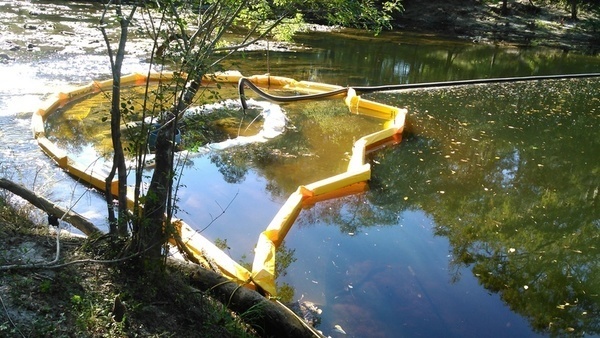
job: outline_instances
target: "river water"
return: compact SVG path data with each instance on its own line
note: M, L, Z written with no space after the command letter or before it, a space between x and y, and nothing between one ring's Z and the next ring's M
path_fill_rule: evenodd
M279 262L286 263L278 279L279 292L293 299L312 302L321 309L319 329L331 337L473 337L598 336L600 323L600 268L598 190L600 186L599 79L512 83L370 94L372 99L409 109L408 127L401 145L380 150L370 157L374 175L365 193L323 202L303 211L286 239ZM233 259L251 263L258 234L264 230L291 192L299 186L344 171L353 140L381 128L381 122L348 114L341 101L298 102L282 106L290 121L285 134L259 147L240 148L192 156L181 174L178 215L210 239L224 244ZM301 33L295 41L305 48L277 52L253 51L225 64L247 75L266 73L340 85L375 85L569 73L600 72L600 58L549 50L504 48L397 33L376 37L361 31ZM50 94L61 89L108 77L109 67L92 30L86 31L83 44L72 41L67 48L52 47L50 42L29 50L6 54L16 58L0 64L0 126L2 175L16 180L77 211L105 227L104 199L59 170L38 148L29 128L31 114ZM89 131L84 121L67 120L53 137L82 158L98 158L99 127ZM33 38L41 30L21 30L22 24L41 19L30 12L46 13L45 21L53 15L43 4L24 2L31 10L16 10L6 2L0 2L8 31ZM143 71L146 66L142 49L134 51L125 64L125 72ZM74 4L68 9L73 17L85 21L98 7ZM69 142L67 135L78 135L77 142ZM70 25L54 26L71 33Z

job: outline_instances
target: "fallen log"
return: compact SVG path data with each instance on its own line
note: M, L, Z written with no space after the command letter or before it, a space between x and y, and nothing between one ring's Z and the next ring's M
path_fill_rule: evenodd
M214 272L198 266L186 264L185 269L193 269L190 279L190 284L201 291L207 292L222 303L229 309L241 315L248 314L244 318L244 322L251 326L263 337L298 338L309 338L324 337L321 333L304 322L290 310L276 301L267 299L257 292L242 286ZM179 265L184 264L171 262Z
M57 205L51 201L21 185L4 178L0 178L0 188L7 190L29 202L34 206L42 210L48 214L69 223L89 237L98 236L104 233L92 223L82 216L72 210L68 210Z

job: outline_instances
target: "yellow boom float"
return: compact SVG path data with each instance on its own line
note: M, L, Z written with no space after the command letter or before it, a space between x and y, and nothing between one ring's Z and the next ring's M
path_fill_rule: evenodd
M203 84L219 83L240 84L245 81L257 87L289 90L309 95L317 95L330 92L339 93L352 113L366 115L386 120L383 130L362 137L355 142L352 148L352 155L346 171L325 179L300 186L287 200L264 231L259 235L251 272L234 261L220 249L180 219L174 222L183 241L191 252L201 261L206 262L208 258L217 265L223 276L254 289L259 288L271 296L276 295L275 280L275 251L279 247L294 223L301 209L321 201L364 191L371 176L370 164L365 162L367 153L383 144L400 142L407 110L363 99L351 88L267 75L244 77L238 72L233 71L204 76ZM32 121L33 135L41 149L61 167L67 172L101 191L105 190L105 173L89 169L69 158L68 154L46 138L44 124L48 116L71 101L81 99L90 94L111 90L114 81L109 80L100 82L94 82L67 92L61 92L45 101L44 105L33 114ZM120 85L141 85L151 82L169 81L173 79L173 74L155 73L148 75L136 73L122 77ZM118 188L117 181L112 181L112 191L116 192Z

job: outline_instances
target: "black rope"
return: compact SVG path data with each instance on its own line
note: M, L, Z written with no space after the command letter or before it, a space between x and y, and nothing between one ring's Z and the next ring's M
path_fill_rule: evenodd
M430 88L469 85L499 83L531 81L552 80L583 78L600 77L600 73L583 73L581 74L571 74L549 75L483 79L461 80L455 81L435 82L374 86L360 86L350 87L358 93L370 93L384 91L392 91L412 89ZM247 86L263 98L275 102L293 102L303 100L308 100L321 99L343 94L347 93L349 87L322 93L290 96L277 96L266 93L259 88L247 78L240 78L238 85L238 91L242 106L244 110L248 108L244 91L244 86Z
M442 87L468 85L498 83L515 82L530 81L551 80L566 79L581 78L600 77L600 73L585 73L581 74L568 74L554 75L532 76L516 77L500 78L480 79L464 80L440 82L417 83L411 84L386 85L380 86L363 86L351 87L358 93L370 93L382 91L388 91L412 89Z
M269 94L263 91L259 88L247 78L240 78L238 85L238 91L239 95L242 105L243 109L248 109L246 98L244 94L244 85L246 85L264 99L275 102L293 102L303 100L308 100L321 99L347 93L348 88L342 88L335 90L327 92L315 94L300 95L290 96L277 96Z

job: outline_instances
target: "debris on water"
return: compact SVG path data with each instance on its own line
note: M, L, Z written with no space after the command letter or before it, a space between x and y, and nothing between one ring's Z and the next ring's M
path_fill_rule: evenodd
M342 328L341 326L336 324L334 327L334 331L342 334L346 335L346 333Z
M310 325L314 327L319 324L320 324L321 320L322 309L318 308L318 307L315 303L308 301L303 301L304 294L300 299L288 305L290 309L303 319Z

